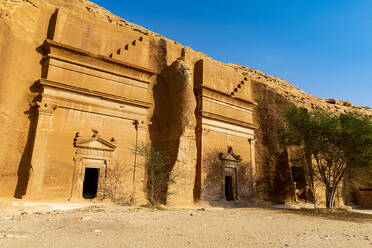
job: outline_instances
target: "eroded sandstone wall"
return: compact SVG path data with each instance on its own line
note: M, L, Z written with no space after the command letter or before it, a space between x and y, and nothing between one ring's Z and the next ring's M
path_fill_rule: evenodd
M171 184L167 190L169 194L167 201L168 204L193 204L193 191L195 179L196 163L196 137L195 132L196 122L196 118L194 113L196 108L196 101L193 90L192 71L186 63L183 58L179 58L168 67L164 68L160 73L157 84L154 86L155 106L150 133L153 144L156 149L164 151L169 157L171 161L168 175L176 181Z
M0 178L1 182L0 193L1 196L10 197L14 195L17 183L17 174L22 173L19 169L24 164L29 163L32 144L31 138L28 132L33 121L28 118L30 114L30 108L29 104L34 96L29 89L40 76L41 72L40 62L43 56L39 53L38 49L47 35L47 29L50 17L54 11L54 7L47 5L42 8L36 7L26 2L21 1L13 2L2 0L0 10L0 65L1 69L0 78L0 137L3 142L0 145Z
M0 6L0 55L1 59L0 88L0 106L1 110L0 117L0 134L3 141L0 147L0 172L1 182L0 195L6 197L16 196L20 197L26 192L28 176L31 165L31 155L34 143L35 126L37 122L36 115L30 104L38 94L31 88L39 78L44 77L41 65L44 53L41 47L45 39L53 39L67 45L82 49L95 54L107 56L125 44L131 44L130 51L139 50L138 57L130 55L130 62L150 67L151 56L148 56L151 45L149 39L145 39L143 33L126 27L126 22L117 18L114 26L108 12L87 1L1 1ZM73 138L70 133L65 138L70 140L65 142L71 151ZM61 120L59 124L67 124L66 121L73 115L68 115L67 119ZM52 154L52 156L65 156L61 150L61 154ZM55 166L62 168L58 162ZM133 44L134 40L138 40L137 44ZM68 161L69 166L74 162ZM69 176L63 177L68 181ZM145 51L146 55L139 53ZM126 150L124 154L131 153ZM98 120L99 126L103 125ZM128 147L135 144L127 144ZM156 42L154 38L151 42Z
M33 144L33 132L35 120L29 105L36 95L30 88L42 75L40 62L43 56L40 46L46 38L53 38L60 42L101 55L111 55L119 60L121 56L150 67L159 73L176 63L173 67L188 65L188 69L183 70L174 69L174 74L189 70L193 73L195 64L201 58L226 68L253 80L253 96L258 105L254 118L259 127L257 131L257 191L260 199L283 201L289 199L288 178L288 163L284 148L275 138L275 128L281 125L282 120L278 115L285 105L293 104L312 108L318 106L337 111L346 111L359 110L366 113L372 113L371 109L336 100L330 101L307 94L282 79L270 76L256 70L242 66L217 62L205 55L120 18L86 0L6 0L0 2L0 137L2 141L0 145L0 196L7 197L17 195L17 190L23 191L25 186L18 182L18 175L28 171L22 171L30 161ZM174 157L176 162L179 150L183 154L189 154L189 138L184 144L185 136L194 139L193 134L186 132L187 126L178 125L177 131L164 134L172 140L170 149L174 147ZM151 141L156 143L162 139L156 132L168 128L169 117L158 117L156 108L153 120L154 135ZM165 82L153 85L154 103L158 97L168 100L164 89L159 94L155 93ZM184 86L189 84L188 79L182 78L177 82ZM141 51L149 51L150 56L146 59ZM175 62L183 54L184 62ZM185 117L190 125L194 125L192 120ZM160 108L172 107L158 104ZM163 76L163 80L167 81L167 76ZM190 156L190 165L194 158ZM140 52L130 53L135 50ZM191 171L188 177L192 177Z

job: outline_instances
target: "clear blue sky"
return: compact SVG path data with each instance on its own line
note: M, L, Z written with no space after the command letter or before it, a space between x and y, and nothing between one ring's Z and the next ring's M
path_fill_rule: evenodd
M294 84L312 95L328 98L335 98L352 101L356 105L372 106L372 0L279 0L211 1L207 0L171 1L148 1L138 0L132 1L94 0L92 1L123 18L192 48L203 52L217 60L239 64L254 68L271 75L280 77Z

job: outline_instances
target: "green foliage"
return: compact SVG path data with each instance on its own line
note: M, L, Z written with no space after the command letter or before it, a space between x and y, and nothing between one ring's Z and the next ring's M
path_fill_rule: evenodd
M370 184L372 183L372 127L371 123L372 121L372 117L358 114L354 113L340 115L340 119L343 124L344 130L343 128L344 136L350 137L348 147L351 148L347 151L350 162L353 166L351 168L351 176L357 178L361 183ZM356 139L359 142L355 142Z
M342 128L342 136L345 137L344 142L344 146L348 149L345 149L345 153L348 158L350 162L356 165L356 167L362 166L371 167L372 163L372 117L360 114L353 112L355 113L342 114L339 118Z
M292 107L283 112L287 125L286 129L282 131L281 136L283 141L288 145L294 145L303 147L304 153L311 156L308 167L313 167L313 162L315 159L315 166L322 180L326 187L326 193L327 207L333 207L336 190L338 185L341 181L346 173L352 168L356 168L362 166L370 167L372 163L372 120L370 116L366 116L356 112L337 115L332 112L320 109L316 109L310 112L303 108L296 107Z
M139 144L136 149L135 152L144 159L143 164L145 166L147 175L147 195L150 206L153 207L160 208L162 204L165 204L168 193L168 186L174 183L174 178L170 174L169 168L170 164L169 158L167 154L161 151L156 150L151 146L144 144Z
M365 166L367 165L363 164L359 166L353 166L350 173L352 177L357 178L358 181L363 184L372 184L372 167L371 165Z

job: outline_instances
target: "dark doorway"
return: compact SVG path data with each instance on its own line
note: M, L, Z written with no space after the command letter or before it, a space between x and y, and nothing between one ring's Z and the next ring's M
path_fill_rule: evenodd
M85 176L83 186L83 197L86 199L93 199L96 197L97 193L98 185L99 169L97 168L86 168L85 171Z
M232 201L234 200L233 185L233 180L232 176L225 176L225 196L227 201Z
M296 195L295 197L298 198L295 200L302 200L307 201L307 195L308 195L304 169L303 167L291 167L291 171L294 184L295 182L294 187L295 185L294 191Z

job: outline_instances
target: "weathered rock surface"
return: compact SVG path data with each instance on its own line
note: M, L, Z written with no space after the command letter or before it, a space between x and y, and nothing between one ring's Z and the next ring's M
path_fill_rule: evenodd
M196 122L196 118L194 113L196 108L196 101L193 90L192 71L183 59L178 59L173 63L162 71L155 89L156 101L154 114L150 133L152 134L155 146L162 150L166 151L170 157L172 166L170 169L170 177L174 179L175 183L170 184L168 189L169 195L167 201L168 204L173 205L192 204L194 199L193 194L193 190L195 181L196 159L197 152L196 149L196 137L195 132Z
M195 126L195 117L192 113L195 109L195 105L189 71L198 60L203 59L235 71L251 79L254 99L258 104L255 114L255 122L260 126L257 132L257 189L259 197L263 199L271 199L275 196L277 201L284 201L288 196L288 175L285 168L281 168L282 159L285 155L284 147L276 140L274 130L282 121L278 114L286 105L293 104L310 108L320 107L334 111L343 112L356 110L372 115L372 108L355 106L348 102L336 100L329 100L309 95L284 80L241 65L227 64L212 60L208 56L127 21L86 0L2 0L0 4L0 140L0 171L1 179L0 195L10 197L14 195L14 188L24 192L25 185L15 179L17 175L28 172L22 171L23 164L29 164L33 143L29 136L33 121L29 115L29 104L36 95L29 89L41 75L40 65L43 55L40 51L40 46L46 38L63 39L67 45L75 46L93 53L107 56L117 50L124 43L129 44L141 36L149 38L151 58L145 62L159 73L163 72L163 80L167 73L175 73L178 84L168 86L181 87L171 90L180 90L182 98L169 99L171 104L175 103L179 110L170 110L175 115L181 114L183 123L176 123L172 132L163 134L161 130L169 131L167 117L154 109L153 129L158 141L167 134L174 151L173 158L177 161L187 158L191 164L195 158L189 156L195 148L187 142L196 138L188 129ZM57 8L64 13L64 25L51 33L51 19ZM167 96L157 96L154 91L154 102ZM182 167L181 163L176 162L175 171ZM193 178L193 172L188 171L188 177ZM275 192L279 185L283 192ZM177 60L182 54L184 58L183 61ZM163 87L161 82L153 87ZM168 67L174 69L167 72Z

